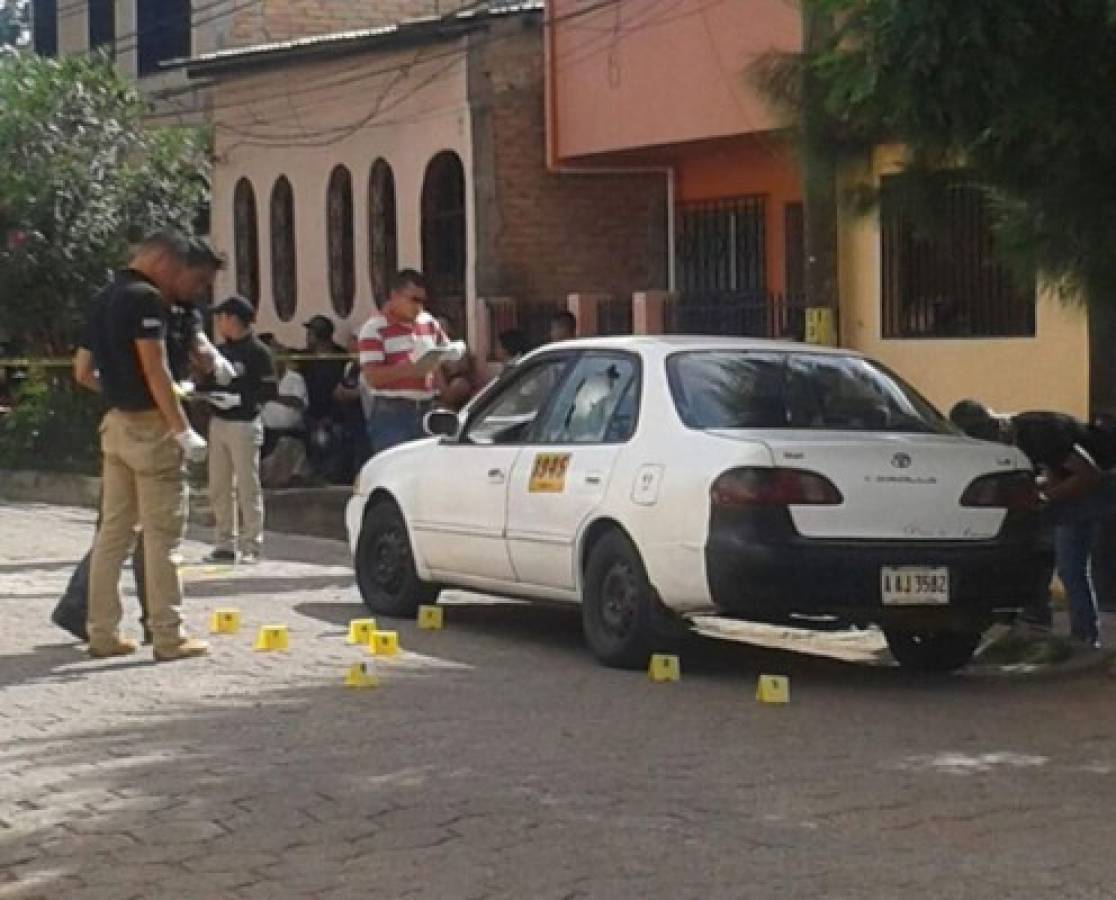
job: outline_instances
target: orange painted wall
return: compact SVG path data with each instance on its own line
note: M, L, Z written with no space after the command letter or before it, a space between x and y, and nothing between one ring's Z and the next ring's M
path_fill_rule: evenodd
M757 91L749 74L753 62L773 50L794 51L801 48L801 14L798 3L785 0L619 0L606 4L592 4L584 0L548 0L547 11L551 23L549 59L552 82L551 135L556 158L561 160L647 147L773 130L783 124Z
M762 194L765 198L768 290L775 292L785 291L785 204L801 201L801 182L800 169L792 148L776 137L769 135L752 135L677 148L672 153L676 174L676 196L678 204Z

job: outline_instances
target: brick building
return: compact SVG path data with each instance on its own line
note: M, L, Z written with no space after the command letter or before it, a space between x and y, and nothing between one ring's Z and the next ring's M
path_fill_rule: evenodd
M636 289L665 286L667 180L662 173L562 175L547 169L542 4L518 4L408 20L388 26L218 51L193 58L188 74L211 85L216 157L212 214L214 240L236 260L218 290L238 290L258 304L261 326L292 346L302 343L301 322L319 312L339 323L342 337L354 333L383 296L389 272L405 266L421 267L434 279L436 306L474 346L487 346L494 327L517 323L539 334L542 319L574 290L627 294Z

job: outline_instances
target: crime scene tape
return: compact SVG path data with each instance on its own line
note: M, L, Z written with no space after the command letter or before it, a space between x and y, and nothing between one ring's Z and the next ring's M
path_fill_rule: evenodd
M0 368L18 368L22 369L43 368L71 368L73 364L73 357L55 357L45 358L23 357L0 358ZM272 358L284 362L343 361L353 361L357 359L357 354L280 354Z

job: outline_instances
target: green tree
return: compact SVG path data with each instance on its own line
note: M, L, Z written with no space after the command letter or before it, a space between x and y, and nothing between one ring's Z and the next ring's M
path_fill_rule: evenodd
M75 56L53 61L26 52L0 56L0 203L0 330L22 338L26 352L68 354L82 321L84 306L126 257L129 243L153 228L170 225L189 228L208 191L208 148L205 133L193 129L148 129L143 122L145 103L104 57Z
M988 195L1001 253L1020 273L1039 274L1071 295L1105 306L1116 306L1116 116L1112 115L1112 85L1116 76L1116 2L1112 0L1033 0L1011 3L1000 0L801 0L834 18L832 37L793 58L766 60L758 75L773 98L789 104L815 125L800 135L810 150L839 162L883 142L901 143L911 152L907 181L912 204L931 197L935 173L959 169Z

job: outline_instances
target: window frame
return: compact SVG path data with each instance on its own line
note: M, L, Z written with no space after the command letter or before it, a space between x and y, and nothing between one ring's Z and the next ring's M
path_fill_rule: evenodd
M355 255L355 205L352 172L345 164L337 164L331 169L326 189L326 254L327 276L331 307L340 319L347 319L352 315L356 292Z
M954 435L958 433L947 417L916 388L892 370L876 360L851 354L829 353L789 350L709 348L674 351L665 358L664 364L671 409L675 417L686 430L702 433L720 429L779 432L802 431L822 435L844 432L877 433L896 435ZM728 354L751 355L765 358L780 357L782 361L784 388L783 402L786 409L790 378L795 362L831 359L846 361L860 361L880 375L892 381L914 405L921 404L937 419L932 424L938 427L921 430L897 429L852 429L813 427L792 424L743 426L719 425L702 426L690 423L679 407L677 358L688 356L697 356L707 354Z
M386 302L388 295L388 286L399 268L398 253L398 217L397 194L394 169L385 157L378 157L370 167L367 200L368 228L368 253L370 286L374 304L379 308ZM386 213L390 206L390 216Z
M269 245L271 253L271 290L273 303L278 317L282 322L292 321L297 313L298 303L297 208L293 186L286 174L280 174L273 183L269 198ZM281 188L288 208L289 221L286 236L281 236L276 229L276 204ZM286 271L280 271L280 258L287 260ZM289 294L289 311L286 301ZM288 275L284 280L280 275Z
M619 446L630 443L638 430L642 407L643 361L640 354L632 351L601 349L585 351L579 354L577 359L564 375L563 379L548 404L545 413L537 417L527 435L526 446L581 447ZM605 428L605 439L593 441L551 440L541 440L541 432L556 410L557 401L581 365L587 360L603 359L623 360L632 364L632 377L621 394L620 400L613 409ZM624 439L607 440L608 430L628 391L634 391L636 405L630 430Z
M995 238L989 223L986 201L963 170L944 172L939 194L935 194L934 203L942 203L944 226L922 233L902 202L901 172L880 177L878 223L880 260L879 273L879 338L890 341L961 340L1028 340L1038 337L1038 284L1021 284L1005 264L996 258ZM923 284L922 290L909 291L911 282ZM943 321L936 321L943 309L948 317ZM951 300L954 318L948 318ZM968 327L957 326L967 320Z
M555 400L582 354L568 350L559 350L546 353L514 366L505 371L488 391L476 408L470 410L457 438L446 442L455 445L483 448L529 446L539 420L547 417ZM555 387L539 408L529 428L520 440L503 443L478 443L470 440L469 433L478 421L482 420L510 389L541 368L556 362L563 364Z
M255 188L249 176L241 176L235 183L233 195L233 218L234 274L237 293L250 301L258 311L261 296L260 277L259 214ZM241 228L242 223L249 226L249 231L246 235Z

